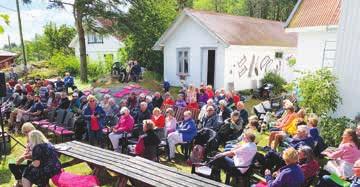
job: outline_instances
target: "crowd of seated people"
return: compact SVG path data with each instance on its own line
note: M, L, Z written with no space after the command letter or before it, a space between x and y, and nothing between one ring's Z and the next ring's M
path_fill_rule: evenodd
M131 148L134 154L156 161L157 147L163 140L167 143L170 160L174 159L176 154L176 144L192 144L202 129L210 129L216 133L217 142L225 148L223 153L216 154L211 163L214 180L220 180L219 174L221 170L228 172L236 173L240 176L246 172L247 168L235 168L232 166L250 165L257 151L257 145L262 138L260 130L263 122L255 116L250 116L239 96L235 91L213 90L211 86L202 85L198 88L192 85L179 91L175 101L169 92L162 93L158 92L149 95L132 92L118 104L110 94L99 98L92 95L84 96L80 90L74 89L70 96L67 92L67 88L72 87L69 82L67 87L63 80L59 79L54 83L42 80L36 80L32 83L22 83L20 79L14 84L12 94L2 106L11 128L20 129L22 123L43 117L45 113L61 109L75 113L79 124L75 126L75 136L84 140L88 140L90 144L104 147L107 139L114 151L122 152L128 138L136 139L136 144ZM328 176L333 173L345 178L351 178L354 173L354 164L360 157L359 143L355 131L348 128L342 136L343 140L337 149L332 152L323 152L325 146L317 126L319 119L315 114L307 114L305 110L295 106L290 101L286 101L283 106L284 112L271 127L267 124L270 135L267 146L263 148L263 156L259 158L263 173L269 186L302 186L319 174L320 167L315 158L323 155L330 159L321 173L320 184L330 184ZM295 175L298 180L288 180Z

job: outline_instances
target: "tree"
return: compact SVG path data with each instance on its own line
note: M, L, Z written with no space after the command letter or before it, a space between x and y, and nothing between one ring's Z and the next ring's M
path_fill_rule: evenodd
M0 14L0 19L2 19L6 25L9 25L9 16L5 14ZM3 25L0 24L0 33L1 35L4 31L4 29Z
M284 21L287 19L291 12L297 1L298 0L194 0L193 5L194 9L213 11L230 14L243 16L247 16L260 18L273 20Z
M136 59L144 66L150 70L156 71L162 74L163 68L163 59L162 52L152 50L152 47L174 20L177 14L177 2L174 0L128 0L131 5L127 14L116 14L117 18L113 29L120 33L127 36L125 42L125 52L128 59Z
M55 53L60 52L66 55L67 54L74 54L73 49L69 47L69 45L71 41L75 36L76 32L75 28L68 26L63 24L58 27L55 23L51 22L48 22L44 27L44 39L47 44L49 48L48 47L50 57L54 55Z
M336 86L337 79L332 73L330 69L324 68L313 72L301 72L302 76L292 83L292 85L297 85L298 89L299 104L303 108L305 108L318 115L325 115L329 112L332 112L336 110L337 106L341 101L341 98L338 90Z

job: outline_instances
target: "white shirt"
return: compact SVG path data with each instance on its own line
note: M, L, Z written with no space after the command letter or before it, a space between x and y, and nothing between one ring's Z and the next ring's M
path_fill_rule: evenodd
M235 156L233 157L235 166L247 166L251 165L253 158L255 155L257 151L257 147L255 143L251 142L243 144L241 147L240 147L235 150L234 149ZM242 172L240 173L244 173L249 169L247 168L237 168Z

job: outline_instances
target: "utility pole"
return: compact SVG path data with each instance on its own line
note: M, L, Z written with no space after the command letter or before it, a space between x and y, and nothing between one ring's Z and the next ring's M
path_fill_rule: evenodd
M11 50L11 44L10 39L10 35L8 35L8 46L10 52Z
M24 71L26 74L27 70L27 61L26 56L25 47L23 39L22 26L20 12L19 4L19 0L16 0L17 13L18 17L19 28L20 36L21 43L23 56L24 64Z

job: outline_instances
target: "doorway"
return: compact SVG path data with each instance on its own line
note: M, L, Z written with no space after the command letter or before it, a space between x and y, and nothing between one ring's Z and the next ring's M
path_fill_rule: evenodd
M207 83L208 85L212 85L214 87L215 68L215 62L216 50L206 50L208 51L207 58Z

